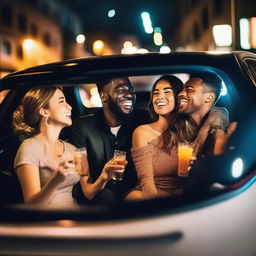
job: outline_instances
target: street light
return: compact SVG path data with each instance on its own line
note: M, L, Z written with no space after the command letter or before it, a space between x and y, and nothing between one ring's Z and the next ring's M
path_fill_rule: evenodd
M151 21L150 14L147 12L143 12L142 11L141 16L143 23L144 28L146 33L149 34L153 33L152 23Z
M25 50L29 51L32 50L35 45L35 43L33 39L25 39L23 42L23 46Z
M104 47L104 42L101 40L96 40L93 44L93 50L94 54L99 55L101 55L103 53Z

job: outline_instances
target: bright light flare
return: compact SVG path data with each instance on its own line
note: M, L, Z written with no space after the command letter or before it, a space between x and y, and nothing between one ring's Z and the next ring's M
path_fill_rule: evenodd
M231 26L227 24L222 24L224 25L217 25L213 26L213 35L216 46L223 46L221 47L227 46L231 46L232 44L232 30Z
M170 47L168 46L164 46L160 47L160 53L166 54L164 53L170 53L171 51Z
M98 55L102 54L104 47L104 42L101 40L96 40L93 44L93 52L97 55Z
M249 39L250 31L250 27L249 20L245 18L243 18L239 20L240 30L240 44L243 49L250 49L251 47Z
M115 16L116 12L114 9L112 9L108 11L108 17L111 18Z
M96 95L98 94L98 90L97 87L94 87L90 89L90 95L93 95L91 96Z
M26 39L25 41L24 39L23 46L25 49L25 50L29 51L33 49L35 45L35 44L34 40L30 39Z
M133 45L134 44L130 41L125 41L123 45L123 49L122 47L121 52L123 54L133 54L137 52L137 47Z
M146 33L149 34L153 33L153 29L151 20L150 15L148 12L143 12L142 11L141 16L143 23L144 28Z
M132 47L133 45L134 44L130 41L125 41L123 45L124 48Z
M85 42L85 36L83 34L79 34L78 36L77 34L76 41L76 42L81 44Z
M137 53L142 53L142 54L150 52L148 50L144 48L139 48L141 49L137 49Z
M163 44L162 35L161 33L157 32L155 32L153 36L154 42L155 45L159 46Z
M224 82L222 80L222 86L220 96L223 96L227 95L227 88Z
M233 162L232 167L232 176L235 178L237 178L241 176L243 172L243 160L240 158L238 158Z

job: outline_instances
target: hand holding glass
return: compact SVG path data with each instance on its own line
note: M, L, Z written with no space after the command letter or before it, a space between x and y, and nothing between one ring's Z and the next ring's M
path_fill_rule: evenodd
M114 153L112 164L121 165L123 165L123 168L115 172L114 176L111 178L114 180L119 181L123 180L123 174L125 169L126 163L126 152L121 150L115 150Z
M80 175L84 176L88 176L88 164L86 148L77 148L74 152L74 159L76 167L76 172Z

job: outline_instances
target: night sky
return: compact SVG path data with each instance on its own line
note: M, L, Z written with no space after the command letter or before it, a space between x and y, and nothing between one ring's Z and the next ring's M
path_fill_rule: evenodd
M110 35L133 34L143 43L152 42L152 35L148 35L144 31L140 14L144 11L149 12L151 17L153 27L161 27L164 39L167 40L168 36L171 32L177 20L177 13L178 15L176 4L177 0L148 0L150 1L136 0L125 1L121 0L111 0L107 1L97 0L92 1L90 0L59 0L63 3L76 12L80 16L83 23L84 33L96 33L104 32ZM111 9L115 9L117 14L112 18L108 18L108 11Z

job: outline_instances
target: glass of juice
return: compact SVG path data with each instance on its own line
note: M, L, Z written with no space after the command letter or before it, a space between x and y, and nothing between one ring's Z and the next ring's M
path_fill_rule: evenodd
M188 177L189 171L188 171L193 154L193 144L191 143L178 143L178 176L187 177Z
M126 159L126 151L120 150L115 150L114 152L113 161L112 163L114 164L123 165L123 168L119 170L116 171L112 179L118 181L124 180L123 179L123 174L125 169L126 163L125 165Z

